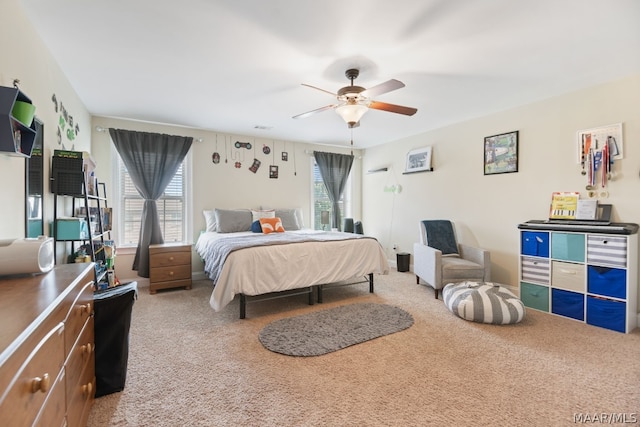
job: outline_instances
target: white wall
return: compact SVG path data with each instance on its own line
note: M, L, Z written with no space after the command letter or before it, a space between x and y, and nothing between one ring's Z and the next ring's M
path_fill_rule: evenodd
M461 241L491 249L493 280L518 287L519 223L532 219L544 219L548 217L550 197L553 191L579 191L586 198L586 181L577 162L576 131L623 122L624 158L613 165L615 177L608 187L609 197L601 202L613 204L615 221L640 223L639 181L640 149L638 143L640 136L640 74L628 78L440 129L366 150L363 161L363 218L368 231L379 237L390 258L394 257L391 245L398 244L401 251L412 252L412 244L418 240L419 220L431 218L448 218L456 222L458 235ZM483 176L483 137L519 130L519 172ZM403 175L406 152L429 145L433 147L433 172ZM401 194L385 193L382 188L394 184L403 186ZM365 171L389 165L390 171L367 175Z
M201 230L206 227L202 211L217 208L277 208L302 207L306 227L311 227L311 158L313 150L345 153L349 153L350 149L286 141L256 138L238 135L231 135L187 128L103 117L93 117L92 153L97 163L96 174L100 181L112 182L111 138L108 133L96 131L96 127L114 128L188 136L203 140L194 142L191 149L193 176L193 200L192 215L193 231L188 240L195 242ZM353 218L361 219L361 152L354 149L355 160L352 170ZM129 270L132 260L125 250L118 249L118 274L123 277L132 276ZM117 208L114 185L106 185L111 207ZM241 149L237 150L231 146L237 141L252 143L252 150ZM279 166L278 179L269 178L269 167L272 163ZM193 272L202 272L202 265L198 257L193 255ZM262 163L255 174L248 169L255 157ZM221 162L217 164L212 163L212 154L217 151L221 156ZM266 143L271 149L271 153L267 155L261 150ZM288 152L288 161L281 161L282 150ZM241 161L241 168L233 167L236 160ZM118 223L114 221L114 228L118 228ZM225 139L227 148L225 154Z
M26 18L18 0L3 0L0 15L0 85L11 87L14 79L20 79L20 88L31 100L36 107L36 115L44 124L44 173L45 181L49 177L50 159L54 149L63 148L57 142L57 134L59 115L55 110L51 95L56 94L57 100L63 102L68 112L72 115L80 130L72 145L75 150L86 151L90 150L90 116L31 24ZM24 188L25 159L0 155L0 181L4 183L0 192L4 206L0 211L0 239L21 238L25 236L25 201ZM46 224L51 220L53 211L53 199L49 192L49 182L44 182L45 195L44 204Z

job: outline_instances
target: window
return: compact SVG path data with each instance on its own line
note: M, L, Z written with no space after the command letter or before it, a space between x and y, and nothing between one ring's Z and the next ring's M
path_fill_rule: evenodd
M313 197L312 202L313 228L319 230L331 228L331 221L329 218L329 224L323 227L321 220L321 211L332 211L332 204L321 176L320 171L313 157L312 158L312 193ZM340 218L349 217L351 213L351 174L350 174L339 202L340 214Z
M188 215L187 185L189 181L187 171L190 157L190 153L182 163L161 197L156 201L162 233L165 242L182 242L187 240L188 231L186 226ZM117 229L119 246L137 246L140 232L140 224L144 201L136 189L126 168L118 155L116 153L119 184L119 197L117 211L119 225Z

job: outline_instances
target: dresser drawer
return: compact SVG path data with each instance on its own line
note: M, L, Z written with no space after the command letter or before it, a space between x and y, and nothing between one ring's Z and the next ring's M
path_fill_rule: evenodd
M69 370L66 375L67 390L77 384L85 369L89 366L93 369L95 365L95 352L94 325L94 317L90 317L75 346L72 348L65 365L74 368Z
M10 382L1 399L0 406L0 413L2 417L2 423L9 426L20 425L30 425L33 421L43 405L63 368L64 358L64 323L58 323L48 331L39 343L33 347L31 353L25 356L24 363ZM50 325L47 321L42 327Z
M65 421L66 406L65 397L65 370L63 369L59 375L55 384L54 384L44 405L37 417L33 425L40 427L47 427L52 426L59 427L68 425Z
M85 426L88 418L90 408L94 400L96 384L95 379L94 370L87 367L82 374L78 382L74 385L67 389L67 419L69 427L78 426Z
M176 280L187 279L191 279L191 265L183 265L181 266L177 266L161 267L153 268L150 272L150 281L155 282L171 281Z
M82 286L81 290L76 294L67 314L65 322L65 349L66 355L68 355L89 318L93 312L93 281L86 282L82 281L79 286Z
M150 268L160 267L191 264L191 251L190 251L174 252L164 252L153 254L150 260Z
M577 264L557 261L553 261L552 264L552 280L551 278L552 287L581 292L585 293L585 268L583 264Z

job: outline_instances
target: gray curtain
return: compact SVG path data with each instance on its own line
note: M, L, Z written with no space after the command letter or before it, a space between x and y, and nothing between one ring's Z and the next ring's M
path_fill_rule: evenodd
M109 133L120 156L138 192L144 199L139 239L132 269L137 270L139 276L149 278L149 245L154 244L164 243L156 202L172 179L191 146L194 138L116 129L109 128Z
M331 225L332 228L339 228L340 220L339 200L344 190L352 166L354 155L348 155L335 153L319 152L315 151L314 156L324 183L333 206L332 210Z

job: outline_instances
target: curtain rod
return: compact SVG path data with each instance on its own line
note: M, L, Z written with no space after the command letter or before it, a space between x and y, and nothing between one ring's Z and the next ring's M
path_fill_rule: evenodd
M309 155L312 156L313 156L316 150L304 150L304 153ZM362 159L362 156L354 156L354 159ZM338 153L341 154L343 153Z
M105 128L101 126L96 126L95 129L98 132L104 133L108 133L108 128ZM199 138L193 137L194 141L199 143L204 141L204 139L203 138Z

